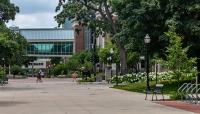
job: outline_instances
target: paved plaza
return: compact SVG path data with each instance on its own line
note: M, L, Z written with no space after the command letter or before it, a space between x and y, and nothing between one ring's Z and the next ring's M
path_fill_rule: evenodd
M21 79L15 80L9 80L9 84L4 87L0 87L0 114L192 114L194 113L158 104L151 101L144 101L144 94L130 92L109 88L109 85L105 84L78 84L71 81L71 79L45 79L43 83L35 83L35 78L31 78L22 80Z

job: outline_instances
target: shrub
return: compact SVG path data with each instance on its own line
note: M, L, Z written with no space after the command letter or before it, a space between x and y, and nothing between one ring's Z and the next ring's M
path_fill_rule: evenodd
M93 76L91 77L87 77L80 80L77 81L79 82L95 82L95 78Z
M67 65L63 64L59 64L53 68L53 74L56 76L61 75L65 75L63 74L67 75L68 71L68 69Z
M118 83L130 83L141 82L146 80L146 73L137 73L139 74L134 73L132 74L128 74L120 76L118 76ZM162 72L157 74L157 77L158 81L163 81L170 80L174 79L174 75L175 76L173 72L169 71L170 72ZM156 74L153 72L152 71L149 75L149 79L152 81L155 81L156 79ZM115 76L111 79L111 83L116 83L117 79L117 77Z
M181 95L176 92L175 92L170 95L170 99L176 100L180 100L181 99Z
M118 81L118 83L134 83L140 81L144 81L145 79L145 74L144 73L140 73L136 74L134 73L132 74L128 74L116 77L117 76L112 77L111 82L112 83L116 83L117 79Z
M24 75L24 71L23 70L20 66L16 65L13 65L11 68L11 73L14 75Z

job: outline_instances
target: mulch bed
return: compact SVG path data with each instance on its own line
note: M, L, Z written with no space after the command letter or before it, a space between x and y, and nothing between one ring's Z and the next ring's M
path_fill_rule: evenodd
M200 104L192 104L180 101L173 101L167 100L169 101L156 101L156 103L167 106L176 108L181 109L192 112L199 114L200 114Z

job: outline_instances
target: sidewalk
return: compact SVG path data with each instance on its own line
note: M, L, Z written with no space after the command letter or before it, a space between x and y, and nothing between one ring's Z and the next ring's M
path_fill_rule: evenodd
M43 83L35 83L35 79L31 78L32 79L16 80L10 80L8 85L4 87L0 87L0 114L195 114L191 112L162 105L151 101L145 101L144 99L145 95L143 94L131 92L109 88L109 85L99 84L82 84L72 83L72 80L68 79L45 79Z
M161 104L167 106L176 108L181 109L192 112L200 114L200 105L192 104L180 101L159 101L155 103Z

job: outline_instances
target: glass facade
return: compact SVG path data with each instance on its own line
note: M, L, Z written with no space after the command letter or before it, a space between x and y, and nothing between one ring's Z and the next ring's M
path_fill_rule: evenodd
M38 40L36 39L41 40L45 39L52 40L62 40L60 39L67 40L73 40L74 38L74 30L60 29L21 29L20 32L20 34L26 38L28 40Z
M72 55L73 53L73 42L71 41L67 41L69 42L30 42L30 44L28 48L27 49L27 54L42 55Z

